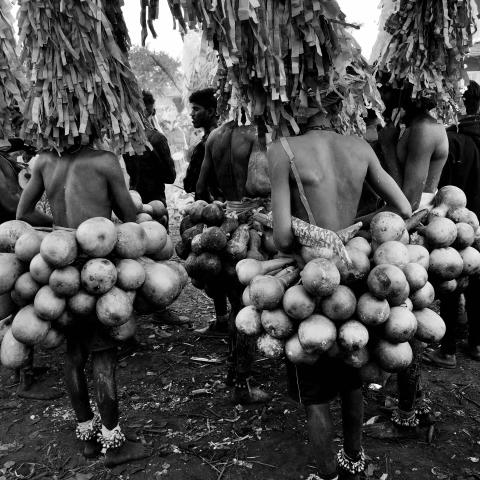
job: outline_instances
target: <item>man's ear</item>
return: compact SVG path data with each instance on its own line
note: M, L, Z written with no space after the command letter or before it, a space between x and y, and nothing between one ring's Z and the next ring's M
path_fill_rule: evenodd
M207 109L208 116L212 119L216 117L216 108L211 107Z

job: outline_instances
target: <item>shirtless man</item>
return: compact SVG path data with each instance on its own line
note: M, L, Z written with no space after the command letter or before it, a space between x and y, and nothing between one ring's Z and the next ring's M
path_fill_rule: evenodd
M209 201L211 192L215 190L212 185L220 191L223 199L227 201L227 213L232 212L240 213L253 209L255 204L241 202L247 195L246 188L249 160L256 138L254 127L239 127L233 122L228 122L210 133L205 149L205 156L196 188L196 198ZM270 397L267 393L251 385L249 380L255 346L250 338L237 332L235 325L235 319L237 314L242 307L241 296L243 289L237 279L229 276L228 278L223 278L214 286L219 296L226 293L231 307L228 321L230 352L230 365L226 383L235 386L233 397L236 402L244 404L269 401Z
M437 189L441 174L448 155L448 139L443 125L438 123L428 112L436 106L434 102L423 96L415 100L409 99L401 101L404 113L398 117L406 128L401 136L399 127L390 122L379 134L379 141L382 147L386 169L400 186L410 202L413 210L429 206ZM390 107L387 111L393 111Z
M424 97L413 100L409 98L403 102L405 112L401 120L407 127L393 149L391 140L395 138L394 127L389 125L390 132L380 134L380 141L384 143L383 149L386 163L396 168L392 174L408 199L414 211L433 207L433 201L448 154L448 140L445 128L428 113L435 105L432 101ZM392 413L392 424L374 425L376 433L372 431L372 435L387 438L410 436L415 433L415 429L421 420L430 423L430 408L421 389L421 368L422 344L414 340L410 343L414 352L414 360L408 368L398 373L397 377L399 398L398 407ZM385 146L390 141L390 146Z
M227 202L240 201L248 196L246 189L249 159L256 139L254 127L238 126L232 121L226 123L212 131L206 143L204 160L196 186L196 199L207 200L212 182L218 186L223 196Z
M368 180L371 187L384 200L390 208L404 217L411 216L411 207L395 181L384 171L370 146L360 138L315 129L323 124L321 113L310 118L305 135L285 139L299 173L308 203L318 226L336 231L353 224L360 199L364 180ZM362 383L359 370L345 365L342 361L324 356L313 366L287 364L289 390L293 398L305 405L310 442L313 446L321 478L327 480L338 479L337 468L341 479L359 479L358 473L364 469L364 458L361 439L362 435L363 411ZM291 172L289 155L280 141L275 141L268 151L269 166L272 189L272 206L275 243L280 250L286 253L293 252L296 247L291 226L291 215L308 221L308 216L300 197L298 187ZM337 464L333 449L334 430L329 405L337 395L341 396L344 444L338 458L343 467Z
M17 207L22 191L18 180L21 169L17 162L11 159L9 154L27 149L22 140L18 138L11 138L6 142L2 142L2 146L0 149L0 190L2 194L0 197L0 223L15 219ZM49 400L57 398L61 396L60 392L47 386L45 382L37 382L37 376L48 369L44 367L34 367L34 354L32 348L29 358L28 364L22 369L15 371L14 376L14 381L19 383L17 393L18 397L40 400ZM37 209L33 213L30 220L32 225L44 225L51 226L52 218Z
M124 222L135 221L136 210L128 191L118 160L115 155L107 151L95 150L87 146L78 146L59 156L54 152L42 152L34 165L31 178L21 197L17 212L17 218L26 221L30 220L37 202L45 191L51 207L54 225L60 227L75 228L85 220L94 217L111 218L112 211ZM106 449L105 463L108 467L147 457L143 445L126 440L120 429L115 373L116 361L116 344L103 329L96 318L87 320L83 320L66 333L67 345L65 364L65 382L78 423L76 431L77 437L84 442L84 456L88 458L98 455L104 445ZM85 372L86 361L90 355L92 360L96 397L99 416L94 414L91 408Z

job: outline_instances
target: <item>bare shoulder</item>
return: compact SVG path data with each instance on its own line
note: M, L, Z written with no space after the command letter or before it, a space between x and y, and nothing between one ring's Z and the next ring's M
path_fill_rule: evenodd
M109 151L101 150L92 150L87 153L89 154L84 157L91 166L93 168L97 171L102 172L106 174L112 173L120 169L120 163L118 157L113 153Z
M43 151L38 153L34 161L34 167L38 169L42 169L43 168L47 165L51 164L54 162L58 161L59 157L57 153L53 151Z
M356 150L364 151L368 151L372 150L370 145L365 139L355 135L345 135L337 134L339 138L337 140L342 143L343 143Z
M424 119L414 123L409 127L412 132L418 133L422 133L433 132L446 135L446 131L445 127L441 124L431 119Z
M280 140L278 139L270 144L267 149L267 157L271 170L273 166L278 167L288 165L290 161L286 152ZM292 139L290 138L286 141L290 143Z
M256 141L257 137L257 133L256 128L254 125L242 125L234 128L234 135L240 136L243 140L247 141L252 142Z
M223 131L224 133L225 126L221 125L210 132L207 139L206 144L209 145L217 141L221 138Z

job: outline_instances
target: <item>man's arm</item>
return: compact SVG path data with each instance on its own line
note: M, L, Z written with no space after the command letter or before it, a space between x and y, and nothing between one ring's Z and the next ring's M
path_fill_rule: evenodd
M389 175L396 181L398 185L401 185L403 180L399 165L396 149L399 137L399 129L392 124L387 125L379 132L378 137L383 159L383 166Z
M174 162L171 156L171 152L166 137L159 132L155 132L151 140L150 140L155 153L159 160L160 164L160 171L162 176L162 180L164 183L171 184L175 182L176 176L176 171Z
M124 222L135 222L136 216L136 209L127 187L123 173L117 158L112 154L105 154L106 158L105 166L107 170L104 172L112 202L113 210L117 217Z
M52 226L53 222L52 217L36 209L36 205L41 198L45 190L45 188L41 171L42 155L40 155L38 159L34 163L31 173L31 177L21 195L16 212L16 218L27 222L35 226Z
M409 218L412 214L412 209L410 203L396 182L382 167L377 157L371 148L368 145L368 166L367 179L370 185L377 194L387 203L387 207L382 209L394 211L404 218Z
M292 248L294 241L294 237L291 225L291 205L289 177L290 171L290 165L285 153L278 143L273 143L267 151L269 174L271 185L271 200L273 220L273 232L275 244L280 251L288 253Z
M401 184L403 192L409 201L413 210L416 210L420 204L421 198L429 172L431 158L434 151L434 145L430 136L421 127L411 128L408 140L407 147L407 155L405 165L403 183Z
M211 177L213 165L211 149L212 140L212 136L210 136L207 141L205 147L205 155L202 164L198 180L197 181L195 191L195 200L204 200L208 202L210 201L209 185L209 181Z

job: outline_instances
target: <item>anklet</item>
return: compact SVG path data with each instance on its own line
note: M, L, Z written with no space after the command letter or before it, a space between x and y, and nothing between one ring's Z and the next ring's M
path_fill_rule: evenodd
M432 412L431 401L431 400L425 398L421 400L420 400L418 405L415 411L417 415L427 415L431 413Z
M100 433L98 433L98 438L99 442L105 450L121 447L124 444L126 440L125 436L121 430L118 424L113 430L109 430L102 424Z
M363 472L365 469L365 455L363 449L359 452L358 460L355 460L349 457L345 452L343 448L337 453L337 461L339 466L348 473L355 474Z
M411 427L411 428L419 426L419 420L416 415L416 411L410 412L404 412L398 409L392 411L391 420L395 425L403 427Z
M95 414L93 418L87 421L78 423L75 432L76 438L82 441L86 441L91 440L96 437L99 433L101 429L101 421L99 415Z
M236 380L234 385L236 389L237 388L246 389L250 391L250 386L248 378L247 378L239 380L239 379Z

